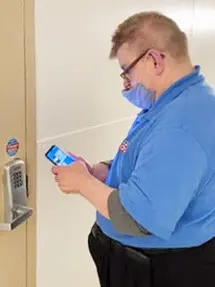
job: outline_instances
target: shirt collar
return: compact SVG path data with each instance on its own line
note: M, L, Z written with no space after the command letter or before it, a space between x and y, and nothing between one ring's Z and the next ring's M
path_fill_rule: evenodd
M201 73L201 67L199 66L195 66L195 70L190 74L184 77L175 83L164 92L160 97L145 114L143 111L139 114L141 115L145 118L149 119L150 118L165 106L169 103L175 99L185 90L196 83L204 81L204 77Z

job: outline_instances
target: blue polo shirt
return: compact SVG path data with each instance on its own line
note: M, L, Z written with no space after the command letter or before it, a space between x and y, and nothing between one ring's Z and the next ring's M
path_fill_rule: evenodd
M121 204L134 220L146 229L152 234L144 237L137 237L119 234L110 221L97 212L97 223L106 235L125 245L144 248L174 248L198 246L209 240L215 236L215 96L214 92L206 82L200 71L200 67L196 67L193 73L180 80L168 89L154 104L148 112L140 112L125 140L120 147L114 161L107 180L107 184L114 189L118 189Z

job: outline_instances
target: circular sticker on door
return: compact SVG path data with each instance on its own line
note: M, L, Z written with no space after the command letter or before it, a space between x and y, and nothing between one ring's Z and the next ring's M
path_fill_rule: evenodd
M16 155L19 149L19 143L17 139L13 138L9 140L6 146L6 151L9 157L12 157Z

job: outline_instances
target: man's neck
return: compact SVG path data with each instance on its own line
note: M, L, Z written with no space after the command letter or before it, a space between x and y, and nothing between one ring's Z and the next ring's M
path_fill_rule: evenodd
M160 87L161 88L157 90L156 97L157 99L169 88L183 78L189 75L194 72L194 67L189 61L188 63L182 64L177 64L171 68L169 70L166 74Z

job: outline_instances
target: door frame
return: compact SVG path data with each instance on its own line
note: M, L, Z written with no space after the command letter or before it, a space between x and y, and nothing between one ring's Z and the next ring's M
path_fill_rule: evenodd
M36 153L36 86L35 49L35 18L34 14L35 10L34 4L35 6L34 0L23 0L24 18L24 42L25 64L25 88L26 110L26 172L28 176L29 202L29 206L33 208L33 216L28 220L27 225L26 239L27 244L26 248L27 252L26 265L27 263L26 286L29 287L36 287L36 164L37 160Z

